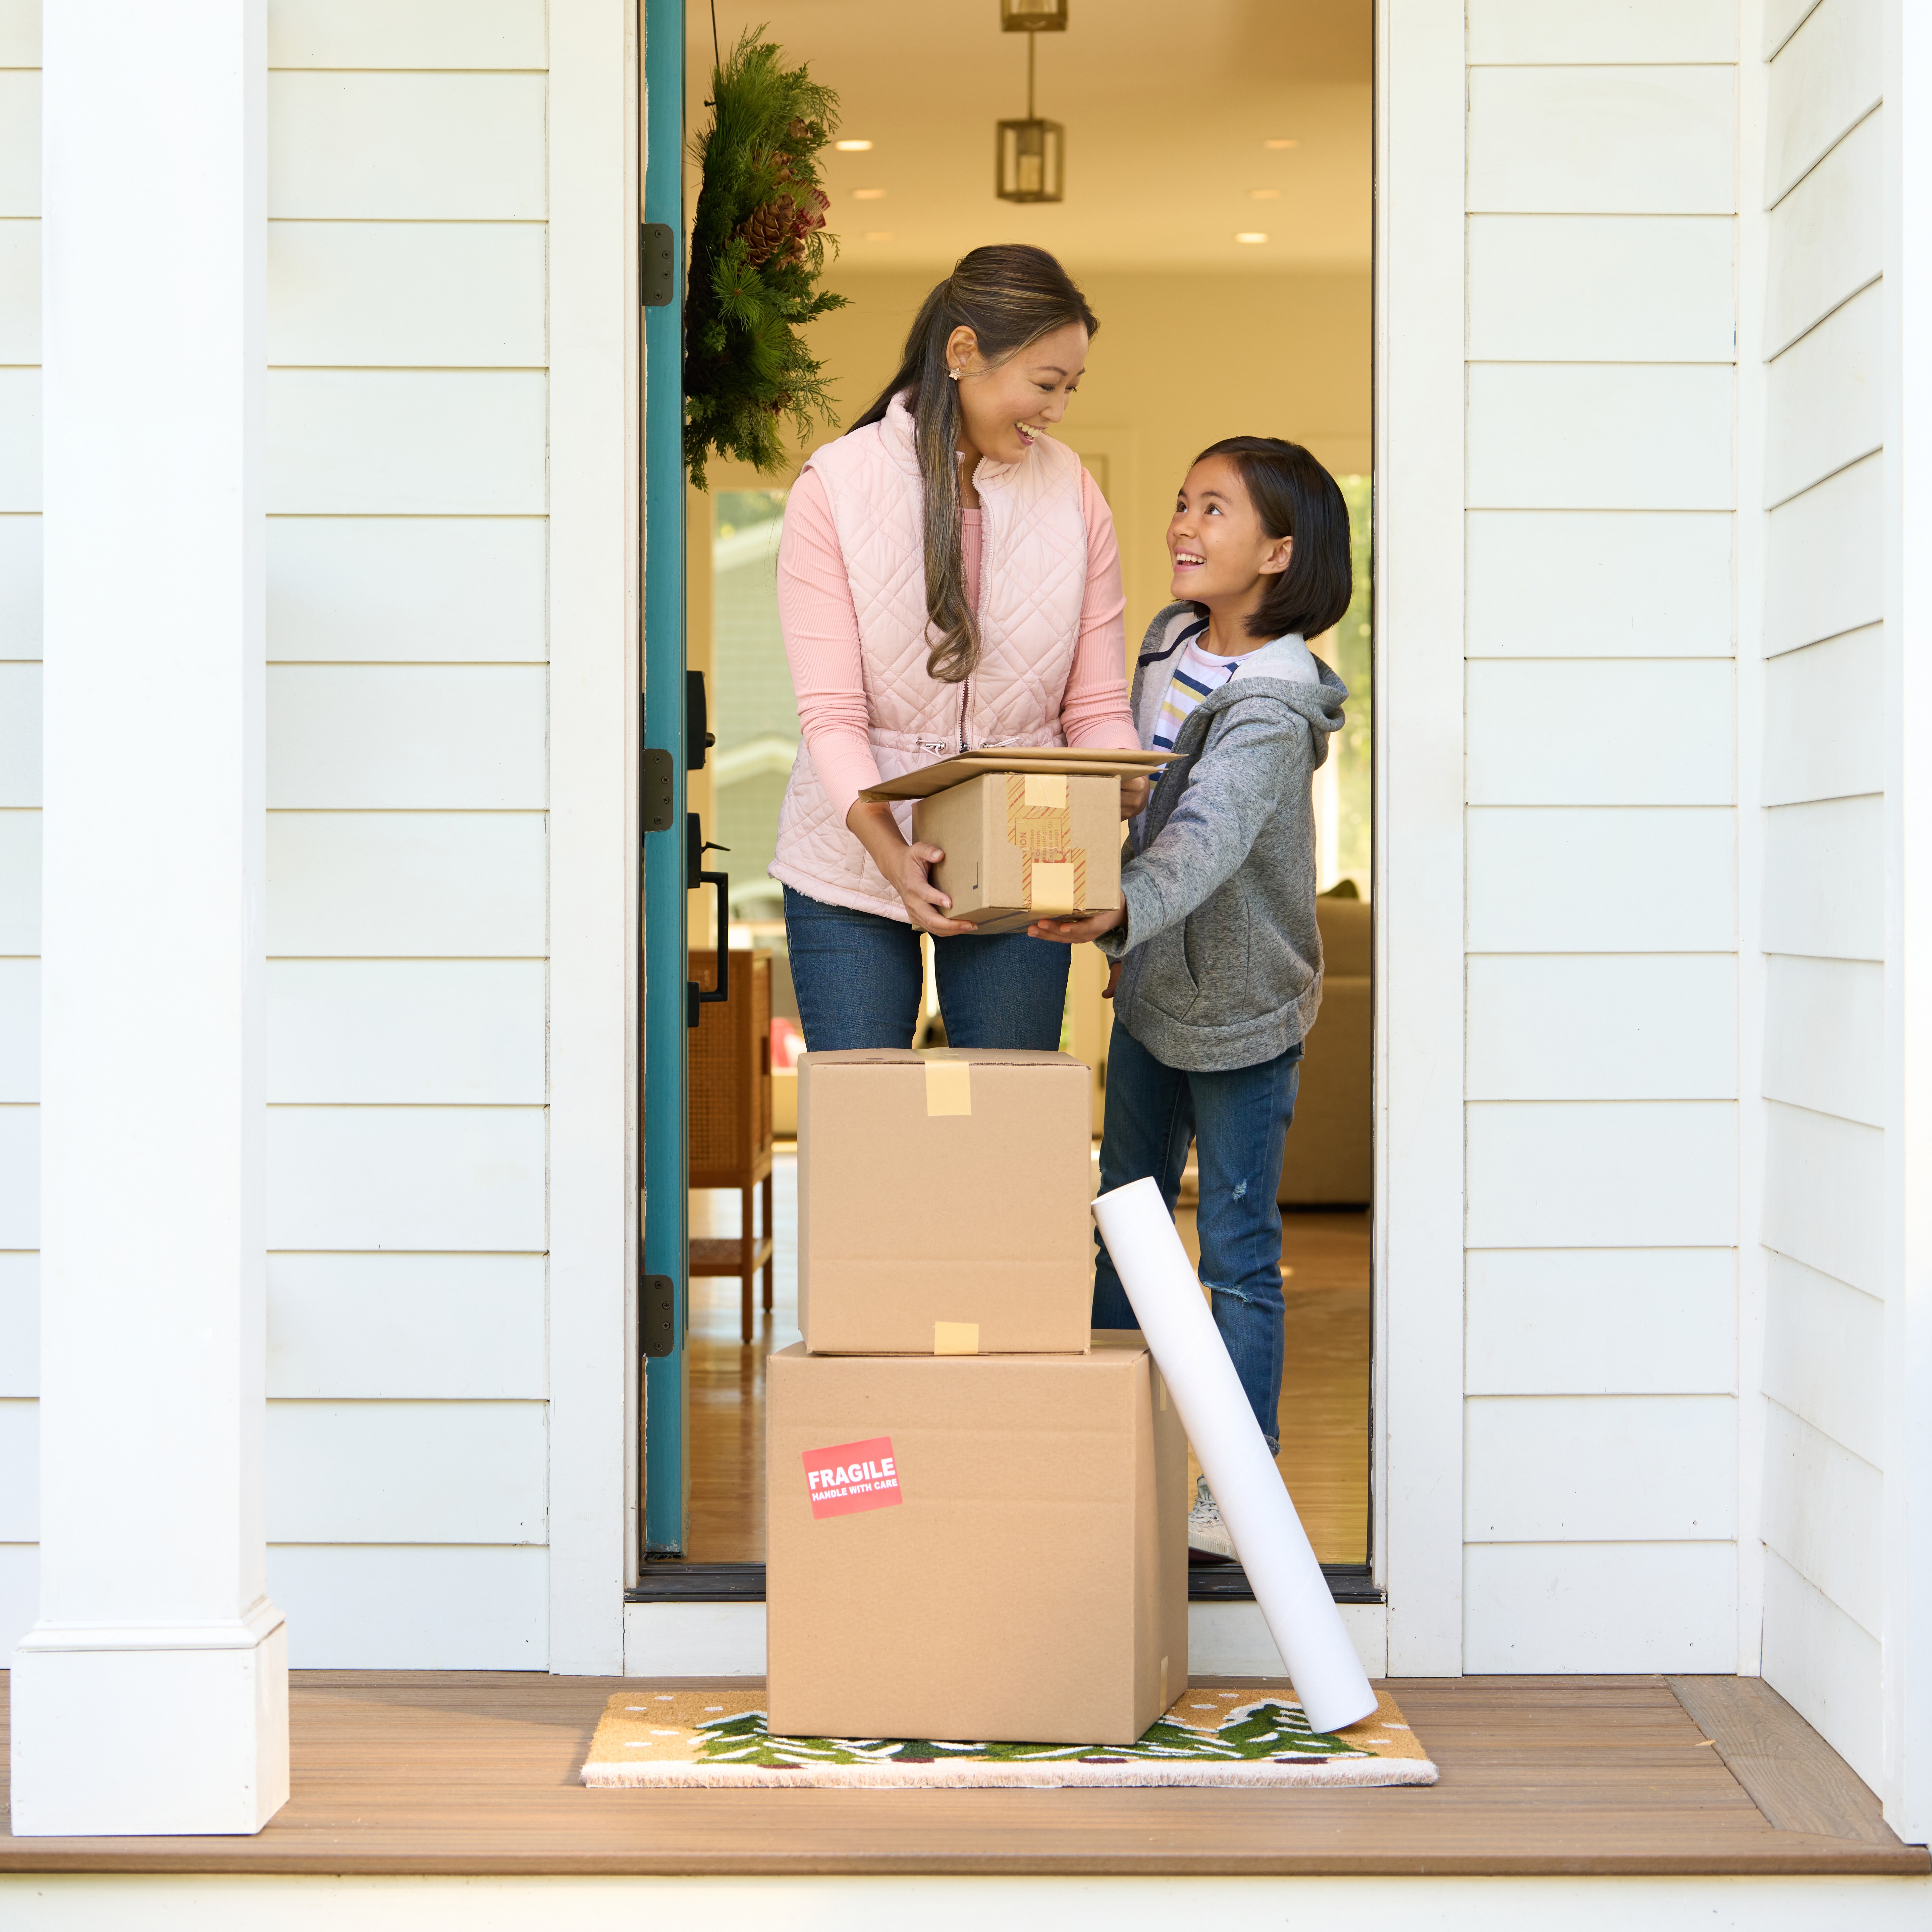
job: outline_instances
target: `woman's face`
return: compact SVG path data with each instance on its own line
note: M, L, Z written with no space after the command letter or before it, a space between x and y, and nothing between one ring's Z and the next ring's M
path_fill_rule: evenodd
M1292 551L1292 538L1270 537L1264 530L1235 464L1227 456L1210 456L1192 467L1178 493L1176 509L1166 535L1173 568L1170 596L1175 600L1208 603L1241 598L1253 590L1258 578L1286 570Z
M963 327L955 330L948 344L948 364L961 371L957 388L967 445L978 455L999 463L1016 463L1025 457L1035 433L1060 422L1083 371L1089 338L1084 326L1070 323L1040 338L998 364L988 365L980 355L973 331Z

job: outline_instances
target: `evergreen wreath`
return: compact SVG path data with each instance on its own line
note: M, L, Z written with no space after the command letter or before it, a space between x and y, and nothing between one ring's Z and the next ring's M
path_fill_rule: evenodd
M806 322L847 304L845 297L815 286L826 266L827 196L821 188L816 156L838 128L837 94L810 79L807 68L785 68L780 47L759 39L763 28L747 29L728 57L713 68L712 122L693 144L702 179L693 222L686 320L684 451L689 478L702 489L711 452L735 457L768 472L786 464L780 425L788 417L803 437L814 417L836 421L822 364L808 354L800 331Z

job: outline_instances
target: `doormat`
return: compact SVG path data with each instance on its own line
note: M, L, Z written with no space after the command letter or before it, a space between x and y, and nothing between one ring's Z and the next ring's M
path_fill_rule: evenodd
M1433 1784L1438 1776L1386 1688L1378 1684L1376 1716L1334 1735L1312 1732L1299 1704L1275 1688L1257 1687L1190 1690L1132 1746L773 1737L766 1729L760 1688L736 1691L622 1691L609 1698L581 1774L586 1786L608 1788L799 1786L802 1787L1142 1786L1319 1787Z

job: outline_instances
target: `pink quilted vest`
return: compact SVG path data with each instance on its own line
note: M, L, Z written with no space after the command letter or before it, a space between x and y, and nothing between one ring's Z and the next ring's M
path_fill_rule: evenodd
M1088 548L1078 456L1044 436L1018 464L982 460L973 478L981 500L982 560L977 610L982 643L978 664L964 684L938 682L928 675L922 517L923 496L909 411L896 398L883 420L836 439L808 458L826 490L857 613L872 747L882 778L889 778L966 748L1063 745L1060 706L1073 656L1086 582ZM836 812L801 743L782 803L772 875L814 899L904 920L904 906ZM896 807L902 830L910 838L910 805Z

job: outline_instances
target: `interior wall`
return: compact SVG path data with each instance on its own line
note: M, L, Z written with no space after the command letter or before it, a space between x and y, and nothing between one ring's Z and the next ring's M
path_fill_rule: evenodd
M1762 632L1762 914L1764 1153L1764 1674L1872 1785L1882 1767L1883 1411L1874 1394L1885 1384L1885 976L1883 453L1883 27L1880 0L1825 0L1813 10L1790 3L1766 8L1767 124L1761 176L1750 184L1769 213L1763 339L1768 424L1761 494L1767 562Z

